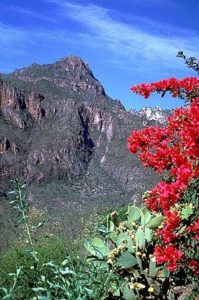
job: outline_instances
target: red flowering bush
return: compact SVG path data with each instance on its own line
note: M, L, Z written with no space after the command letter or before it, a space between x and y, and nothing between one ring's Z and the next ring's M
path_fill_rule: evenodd
M198 206L199 192L199 86L199 79L195 77L180 79L172 78L149 84L142 84L131 88L132 91L147 98L154 92L160 93L163 95L168 92L174 97L179 97L185 99L187 105L174 110L172 115L168 119L167 125L163 128L158 126L148 127L142 130L132 132L128 139L128 148L130 152L137 153L144 166L152 168L159 174L166 175L166 179L162 179L154 188L144 194L143 201L151 211L161 212L164 217L163 223L156 232L157 240L157 244L154 252L157 264L165 264L170 272L184 272L185 276L196 277L199 275L199 242L199 219L197 210Z

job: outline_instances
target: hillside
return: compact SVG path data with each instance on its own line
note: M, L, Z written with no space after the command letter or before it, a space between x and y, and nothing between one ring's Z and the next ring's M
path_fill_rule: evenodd
M9 188L9 180L15 177L23 177L28 184L27 197L35 206L46 207L50 214L65 220L73 219L74 215L89 213L95 208L111 207L127 203L133 199L139 201L141 193L151 187L157 179L154 173L142 167L137 158L129 153L126 146L126 140L132 130L136 130L152 124L165 121L165 117L168 113L157 108L156 110L126 111L120 101L111 99L106 93L102 85L94 76L88 65L78 57L70 56L52 64L44 65L33 64L29 67L18 70L8 75L1 74L0 85L0 93L1 107L0 124L1 178L0 191L2 200L0 206L0 214L5 216L7 212L6 205L6 192Z

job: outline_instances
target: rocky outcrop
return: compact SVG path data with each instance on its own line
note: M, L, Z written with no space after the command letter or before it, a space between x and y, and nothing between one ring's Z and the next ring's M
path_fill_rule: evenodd
M1 96L0 102L1 104L0 109L0 113L6 120L20 128L24 128L29 127L33 125L33 123L38 123L42 120L40 119L45 116L45 112L41 105L41 101L45 98L41 94L31 93L27 95L21 91L14 87L8 82L1 80L0 93L0 98Z
M145 117L147 120L148 121L154 121L160 124L166 124L168 116L172 113L171 112L170 110L164 110L162 109L158 106L154 107L156 108L147 107L143 107L141 110L137 111L135 110L131 110L129 111L133 114L137 114L137 115ZM148 125L144 123L143 125L147 126L145 125Z

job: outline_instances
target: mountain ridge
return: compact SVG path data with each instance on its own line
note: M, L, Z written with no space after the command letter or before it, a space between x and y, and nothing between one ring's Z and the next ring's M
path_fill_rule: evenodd
M53 64L43 65L34 64L26 68L1 76L0 94L1 102L1 110L0 121L1 126L0 141L1 183L0 187L2 196L9 188L9 180L15 177L23 177L27 183L27 196L34 204L43 207L48 207L49 213L64 219L63 213L67 216L72 213L88 213L97 207L102 209L128 203L133 199L140 202L140 195L157 181L157 176L151 171L143 167L136 156L129 153L126 146L126 141L131 131L141 129L145 126L157 124L161 124L157 118L148 119L145 112L126 111L124 107L119 100L114 100L107 96L104 88L94 76L89 67L78 57L71 56Z

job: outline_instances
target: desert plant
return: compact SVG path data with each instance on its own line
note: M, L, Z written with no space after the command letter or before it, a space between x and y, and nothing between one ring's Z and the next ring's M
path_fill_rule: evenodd
M90 241L87 241L85 245L90 254L95 257L97 261L105 261L109 266L109 271L119 275L122 280L120 280L120 285L113 294L113 296L117 296L121 299L167 299L166 297L174 298L172 291L172 285L170 281L170 275L166 268L157 266L154 256L154 248L156 241L156 237L154 233L157 228L162 226L163 217L161 215L150 212L144 205L140 208L132 204L128 209L125 220L121 222L119 221L120 217L116 211L107 216L107 226L99 227L99 229L104 238L95 238Z
M111 272L109 272L107 263L106 265L102 262L97 263L91 260L86 259L82 261L82 258L78 257L73 257L70 254L62 263L61 265L54 264L53 262L49 262L44 264L44 268L46 268L48 276L41 276L37 284L37 287L33 288L36 298L34 299L66 299L70 300L77 299L99 300L106 299L113 299L108 297L110 292L114 290L119 279L118 275ZM51 275L51 279L49 279L49 275Z

